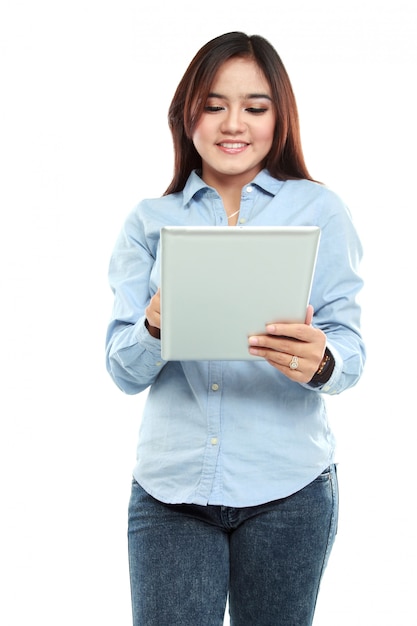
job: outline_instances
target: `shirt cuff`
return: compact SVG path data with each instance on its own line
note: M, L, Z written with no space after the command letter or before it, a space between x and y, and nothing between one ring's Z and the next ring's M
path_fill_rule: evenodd
M161 366L167 362L163 360L161 356L161 342L159 338L156 338L151 335L145 325L145 319L144 315L135 325L135 335L138 342L147 354L147 361L150 362L157 366Z

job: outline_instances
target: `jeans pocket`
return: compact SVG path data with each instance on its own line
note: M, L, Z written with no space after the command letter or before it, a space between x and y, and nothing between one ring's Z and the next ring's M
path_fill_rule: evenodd
M316 478L313 482L325 482L331 479L332 470L332 466L329 466L321 472Z

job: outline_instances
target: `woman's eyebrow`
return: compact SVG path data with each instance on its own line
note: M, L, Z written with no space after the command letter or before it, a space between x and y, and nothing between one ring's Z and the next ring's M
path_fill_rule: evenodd
M263 93L250 93L243 96L242 95L242 99L267 99L271 101L272 101L272 97L267 94ZM214 92L210 92L208 95L209 98L212 98L227 99L227 97L221 94Z
M222 95L218 93L214 92L210 92L208 95L209 98L214 98L225 99L225 96Z
M267 99L271 101L272 101L272 97L267 94L263 93L251 93L253 94L248 94L244 97L247 99Z

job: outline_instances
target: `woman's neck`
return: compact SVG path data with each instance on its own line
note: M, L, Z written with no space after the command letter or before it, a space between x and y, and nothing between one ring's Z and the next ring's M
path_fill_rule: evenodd
M217 190L222 199L225 211L228 216L235 214L228 223L232 222L236 223L241 202L241 188L229 188L231 187L221 190Z
M230 176L224 177L203 176L203 180L216 190L222 199L225 210L228 215L237 211L240 207L242 189L247 182L241 177L234 177Z

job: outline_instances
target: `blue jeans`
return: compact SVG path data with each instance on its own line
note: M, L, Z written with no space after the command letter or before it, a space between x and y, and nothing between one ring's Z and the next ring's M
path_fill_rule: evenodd
M336 535L338 511L338 493L336 467L332 465L307 486L289 497L252 507L241 508L207 505L166 505L152 498L134 480L129 507L128 539L133 621L134 626L222 626L228 593L231 626L308 626L312 624L320 581Z

